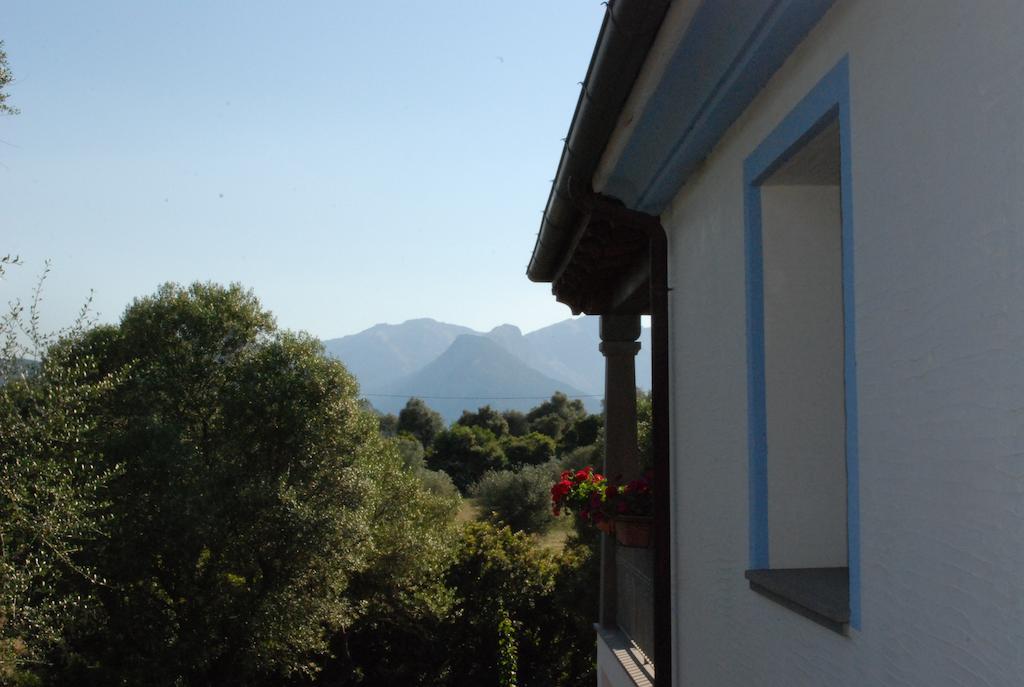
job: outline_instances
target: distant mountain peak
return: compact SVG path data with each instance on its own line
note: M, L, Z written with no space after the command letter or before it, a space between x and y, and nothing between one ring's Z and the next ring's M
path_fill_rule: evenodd
M367 394L378 409L388 412L394 412L403 406L408 397L415 396L422 398L450 422L458 418L462 411L489 404L497 408L525 410L537 405L557 391L561 391L572 397L585 397L585 393L561 380L554 379L529 366L499 343L486 336L478 334L463 334L456 337L446 351L420 370L396 380L376 393L376 389L365 389Z
M487 335L493 336L497 335L502 336L510 336L521 337L522 333L519 327L511 324L504 324L494 327Z
M468 397L461 400L451 398L452 404L462 403L455 415L463 409L472 409L489 402L469 397L550 395L556 389L571 395L589 396L592 404L603 392L604 360L598 349L598 317L580 317L568 319L525 334L514 324L502 324L485 333L429 318L416 318L397 324L378 324L360 333L323 342L327 353L343 361L359 381L362 390L378 408L385 411L404 405L406 398L392 398L381 394ZM641 335L642 349L637 358L637 384L646 389L650 384L649 329L645 328ZM540 375L546 381L535 385L531 393L508 393L520 376L538 381L533 375ZM464 388L461 392L442 393L438 390L456 384ZM478 378L481 389L474 393L465 391ZM435 376L417 377L418 373L427 371ZM525 406L531 407L540 401L536 398ZM543 386L550 391L537 392Z

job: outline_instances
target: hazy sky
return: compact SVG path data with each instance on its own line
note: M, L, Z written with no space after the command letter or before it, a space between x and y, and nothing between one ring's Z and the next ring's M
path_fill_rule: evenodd
M332 339L376 324L427 316L484 330L508 321L528 331L570 316L551 296L549 285L528 282L524 271L603 12L598 0L365 2L333 1L270 2L0 1L0 34L17 81L8 90L21 115L0 118L0 254L17 253L26 261L0 284L0 298L26 297L46 258L53 262L43 315L49 328L68 323L90 288L102 320L115 320L133 297L151 293L163 281L238 281L253 289L282 325Z

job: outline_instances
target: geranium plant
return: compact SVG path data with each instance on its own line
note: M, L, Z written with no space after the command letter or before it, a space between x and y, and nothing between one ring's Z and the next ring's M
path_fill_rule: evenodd
M650 473L644 476L619 486L610 485L606 488L605 505L605 510L613 516L635 516L648 517L653 515L653 494Z
M597 526L607 531L609 520L605 505L607 486L607 480L590 465L578 471L566 470L561 473L560 479L551 489L553 512L557 517L565 510L575 513L580 520Z

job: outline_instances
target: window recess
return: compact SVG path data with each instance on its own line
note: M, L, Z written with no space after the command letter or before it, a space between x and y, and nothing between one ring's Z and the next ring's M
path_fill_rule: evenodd
M845 60L801 103L746 161L746 181L749 421L750 441L750 569L745 574L753 590L832 629L859 626L859 548L857 523L856 410L852 284L852 206L849 194L846 70Z

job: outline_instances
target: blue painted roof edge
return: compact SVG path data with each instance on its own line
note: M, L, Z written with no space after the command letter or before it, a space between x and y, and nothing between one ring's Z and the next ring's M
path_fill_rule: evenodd
M621 200L629 207L650 214L660 214L693 172L807 34L820 20L836 0L773 0L757 21L748 23L744 40L706 41L706 32L726 26L743 4L714 0L701 7L672 58L664 76L610 177L604 192ZM712 84L702 95L699 106L690 108L690 116L680 117L678 95L697 71L710 64L719 72L705 79ZM694 44L710 46L709 50L721 49L724 53L695 53ZM652 159L650 149L664 153Z

